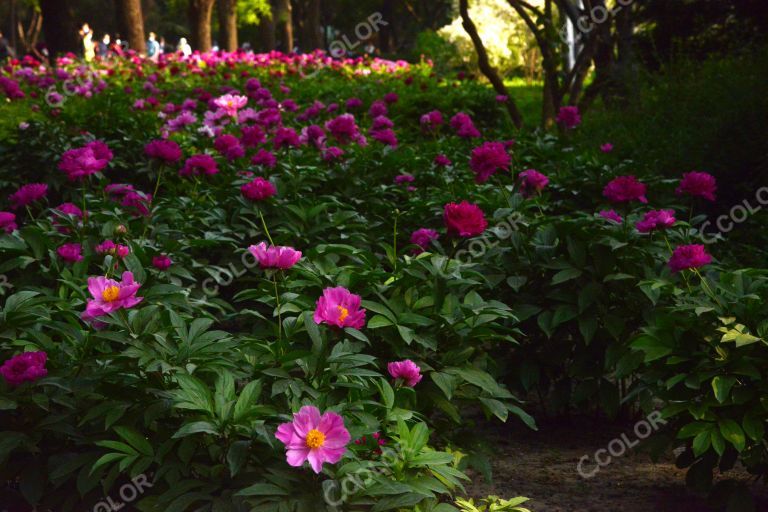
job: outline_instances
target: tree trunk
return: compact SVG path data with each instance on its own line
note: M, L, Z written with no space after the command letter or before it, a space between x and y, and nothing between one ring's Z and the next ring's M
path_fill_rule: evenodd
M237 51L238 45L237 20L237 0L217 0L219 28L219 45L221 49L231 52Z
M43 18L43 30L47 47L52 59L59 54L67 52L77 52L82 49L78 42L77 35L72 8L69 2L65 0L40 0L40 7Z
M470 37L478 55L478 65L483 73L491 83L497 93L507 97L506 105L511 118L515 126L518 128L522 127L523 122L522 117L513 98L509 94L503 82L496 71L490 63L488 57L486 50L474 24L469 15L468 8L468 0L460 0L459 4L459 8L462 19L462 26Z
M304 11L305 41L303 42L305 51L310 51L324 47L324 43L322 34L321 19L321 4L320 0L307 0L304 7Z
M274 13L273 15L262 17L259 21L258 28L259 38L257 43L258 47L256 49L257 51L266 52L273 51L276 47L276 39L275 28Z
M211 38L211 22L214 0L189 0L188 16L191 32L191 42L193 49L203 52L209 51L212 47Z
M118 17L120 21L119 26L123 27L125 31L124 37L127 37L129 48L139 53L146 53L146 45L144 31L144 22L143 18L141 0L117 0L116 4Z
M293 52L294 42L291 0L273 0L273 17L275 25L277 44L279 49L287 53Z
M379 48L382 54L393 52L395 48L394 35L394 9L393 0L383 0L381 6L381 16L386 25L382 24L379 33Z

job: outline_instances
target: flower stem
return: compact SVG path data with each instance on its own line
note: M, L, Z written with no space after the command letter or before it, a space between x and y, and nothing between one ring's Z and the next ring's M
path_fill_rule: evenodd
M266 235L271 245L274 246L274 243L271 237L261 210L260 208L258 211L261 222Z

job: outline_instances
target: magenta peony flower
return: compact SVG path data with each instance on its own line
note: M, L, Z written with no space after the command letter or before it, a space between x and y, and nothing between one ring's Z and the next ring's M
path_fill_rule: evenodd
M323 289L323 296L317 300L316 309L314 313L314 321L318 324L324 323L341 328L350 327L357 329L364 327L366 310L360 309L361 299L359 295L353 294L344 287L336 287Z
M123 196L120 204L124 207L133 210L136 216L149 216L152 199L152 194L136 191L129 191Z
M376 100L378 101L374 101L369 109L369 115L371 118L375 118L379 116L387 115L388 109L385 102L381 100Z
M249 246L248 250L256 259L259 263L260 268L265 269L278 269L287 270L296 264L302 258L302 253L291 247L285 246L267 246L266 242L262 242L257 245L253 245Z
M442 167L446 167L452 165L451 161L448 157L443 154L438 154L434 159L435 166L436 165Z
M445 205L444 210L444 221L449 235L464 237L471 237L479 235L483 233L487 227L487 223L483 211L475 204L463 201L460 203L450 203Z
M402 174L397 176L393 179L395 184L400 184L411 183L415 181L415 177L409 174Z
M179 176L215 175L219 172L215 159L207 154L198 154L190 157L186 160L184 166L179 171Z
M174 141L158 139L148 143L145 147L145 154L150 157L161 161L167 164L172 164L178 161L182 156L182 152L178 144Z
M437 231L425 228L420 228L412 233L410 239L411 243L419 247L413 250L413 254L419 254L427 250L432 241L436 240L440 237Z
M398 146L398 141L396 136L393 130L389 129L370 131L370 136L374 139L388 146L395 148Z
M615 222L621 224L623 221L622 217L614 210L603 210L599 212L599 216L607 220Z
M715 193L717 189L715 177L710 174L705 172L694 172L685 173L678 187L675 192L679 195L686 194L696 197L702 197L710 201L715 201L716 198Z
M484 183L496 172L500 170L505 171L509 171L509 167L511 162L511 158L504 145L499 142L485 142L484 144L474 149L471 154L470 167L475 174L477 183Z
M634 176L620 176L614 179L607 184L603 191L603 195L610 201L616 203L624 203L634 201L639 201L642 203L647 203L646 192L646 185L641 182Z
M338 142L342 144L346 144L358 140L360 136L359 128L356 123L355 118L352 114L343 114L326 122L325 127Z
M339 159L345 154L344 150L338 147L332 146L330 147L326 147L322 149L322 156L323 160L327 162L331 162Z
M167 270L173 263L170 257L164 254L162 254L153 257L152 261L152 265L157 269L161 271Z
M560 109L556 118L556 121L568 129L573 129L581 124L581 116L577 106L562 106Z
M269 181L261 177L256 177L254 180L246 184L242 185L241 190L242 195L247 199L251 201L260 201L273 196L277 193L276 187Z
M450 123L451 126L459 137L466 138L473 138L480 137L480 133L476 128L470 116L462 112L459 112L451 118Z
M611 153L614 149L614 145L610 143L605 143L600 146L600 150L604 153Z
M15 223L16 215L13 213L4 211L0 211L0 230L2 230L9 234L13 232L19 226Z
M373 119L371 127L371 131L384 130L384 129L393 128L394 124L388 117L384 116L380 116Z
M242 134L240 140L241 144L246 147L255 147L262 143L266 141L266 135L260 127L256 126L243 126L242 129Z
M88 289L94 299L88 301L85 311L80 315L84 321L90 321L100 316L107 315L120 309L129 309L140 303L144 298L135 296L141 284L135 283L131 272L126 271L122 275L122 283L102 276L88 278Z
M261 165L270 168L274 168L277 162L275 155L271 152L263 148L258 150L256 154L252 156L251 162L255 165Z
M343 456L351 437L349 432L345 427L343 418L334 412L327 412L321 416L320 410L313 406L303 406L299 412L294 414L292 422L284 423L279 426L275 435L286 447L286 462L293 467L299 467L308 460L314 472L320 474L324 463L336 464Z
M12 209L17 209L28 205L45 197L47 193L48 187L46 184L36 183L30 183L22 186L13 194L9 198Z
M656 210L647 212L642 220L638 222L636 226L639 232L644 233L648 233L654 230L665 229L673 226L676 221L674 210L668 209L664 210Z
M127 256L130 252L130 248L124 245L116 244L111 240L106 240L95 247L95 251L100 254L108 254L122 259Z
M213 100L213 104L227 114L233 117L237 117L238 110L246 106L248 99L246 96L242 96L230 94L226 94Z
M281 127L275 131L273 138L273 145L276 150L283 148L293 148L301 146L299 136L293 128Z
M422 377L420 368L411 360L404 360L404 361L388 363L388 373L395 379L400 379L409 387L414 387L421 381Z
M495 100L499 103L504 103L508 102L509 98L507 95L496 95Z
M20 385L24 382L33 382L47 375L47 370L45 367L47 360L47 354L43 351L35 351L33 352L25 352L14 356L10 359L6 360L0 368L0 372L10 387Z
M91 175L99 172L107 166L114 156L111 151L105 143L97 140L90 143L83 147L69 150L64 153L59 161L58 168L66 173L70 181L74 181Z
M668 264L673 273L683 270L699 268L708 264L712 261L711 255L707 253L705 246L700 244L694 244L692 245L686 245L678 246L674 251L668 263Z
M438 110L434 110L425 114L420 117L420 124L422 129L426 132L432 132L437 131L444 122L443 114Z
M62 260L69 263L73 263L81 261L83 259L82 252L82 246L78 243L67 243L69 244L64 244L57 248L57 253Z
M245 155L245 151L238 138L230 134L224 134L219 136L218 136L214 142L214 148L221 154L231 161L244 156Z
M534 169L529 169L520 173L518 177L520 183L522 196L528 197L543 190L549 183L548 177L539 172Z
M349 109L355 109L359 108L363 105L363 101L358 98L354 97L349 99L346 102L346 108Z
M325 132L321 126L313 124L302 128L299 138L300 144L313 145L320 150L323 147L326 139Z
M391 93L386 93L384 97L384 101L388 104L392 104L396 103L399 99L399 98L398 94L394 92L389 92Z

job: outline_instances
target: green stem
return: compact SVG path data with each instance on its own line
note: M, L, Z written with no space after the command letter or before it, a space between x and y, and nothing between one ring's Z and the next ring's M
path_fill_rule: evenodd
M261 222L266 235L271 245L274 246L274 243L271 237L261 210L259 209L258 211Z
M278 341L281 342L282 340L282 329L281 310L281 306L278 287L276 273L273 277L274 290L275 294L276 303L278 318Z

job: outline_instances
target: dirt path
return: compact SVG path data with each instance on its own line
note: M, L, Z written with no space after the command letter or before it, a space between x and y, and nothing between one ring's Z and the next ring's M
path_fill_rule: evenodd
M714 512L705 499L691 495L685 488L685 471L675 467L672 457L654 464L646 454L629 452L620 457L615 458L591 478L584 479L577 470L578 461L586 454L591 458L582 467L584 473L591 473L597 466L594 461L595 452L626 433L629 442L637 440L632 434L633 425L609 425L592 419L578 419L567 424L556 422L540 424L540 430L535 432L516 426L492 426L488 428L488 435L496 447L498 455L493 460L493 485L488 484L478 475L470 490L471 495L481 497L493 494L506 498L521 495L531 498L527 505L535 512ZM758 512L768 512L768 489L758 484L753 491L760 495ZM747 481L749 475L744 472L732 471L723 478L736 478ZM614 443L614 452L619 453L619 446Z

